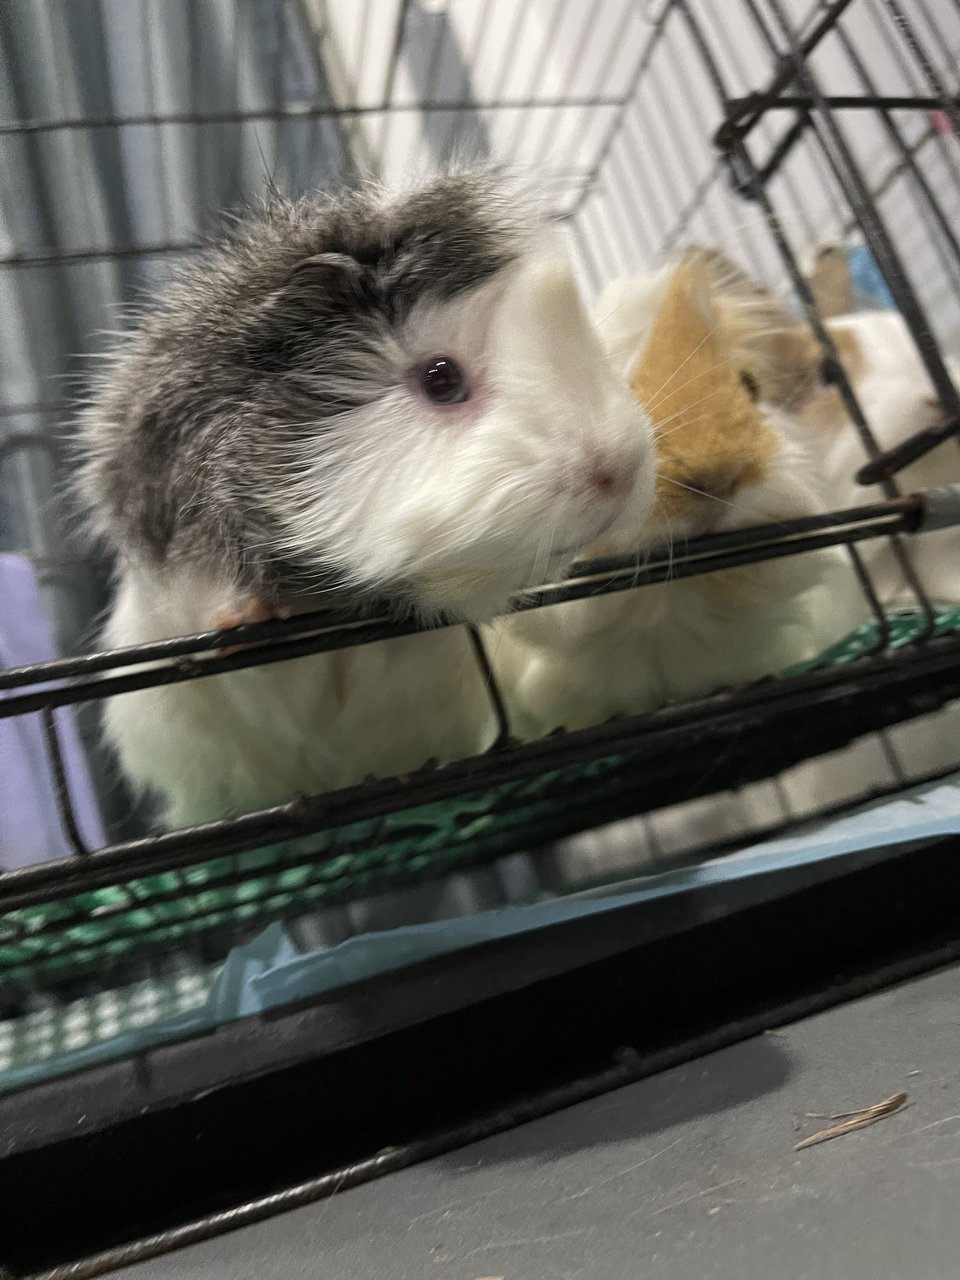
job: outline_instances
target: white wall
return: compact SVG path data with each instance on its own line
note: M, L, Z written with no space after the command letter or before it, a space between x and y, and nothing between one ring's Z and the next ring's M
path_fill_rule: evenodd
M576 211L573 240L589 288L619 273L641 267L672 245L693 240L721 245L771 284L783 280L782 263L757 209L731 192L711 138L723 115L700 53L679 12L669 12L661 34L657 18L671 6L663 0L597 0L592 4L562 0L417 0L409 7L395 74L389 73L403 7L399 0L316 0L314 8L343 72L342 103L388 110L359 118L358 129L370 167L389 182L403 181L431 167L439 145L469 133L470 113L419 112L418 103L454 103L466 94L479 103L483 132L493 156L552 175L557 208ZM944 342L960 347L960 266L943 253L942 238L910 179L889 179L901 159L874 112L846 111L840 124L871 189L885 192L877 201ZM852 229L851 213L810 131L768 188L795 253L804 258L813 247ZM734 0L692 0L690 5L732 97L763 87L773 73L774 59L745 6ZM885 94L928 93L922 73L878 0L855 0L841 24L869 74ZM960 13L949 0L925 0L908 8L939 72L955 89L960 55ZM960 227L960 139L949 137L924 144L918 160L950 223ZM841 40L835 33L824 41L809 64L824 93L859 94L864 87ZM792 113L770 113L748 144L759 164L793 117ZM896 112L893 118L911 147L930 129L924 112ZM817 0L788 0L784 10L800 30L817 18Z

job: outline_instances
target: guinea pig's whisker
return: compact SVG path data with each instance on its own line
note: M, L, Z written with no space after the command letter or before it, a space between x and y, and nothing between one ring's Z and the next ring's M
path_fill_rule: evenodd
M673 434L684 427L688 423L682 422L667 431L662 430L663 427L674 421L678 418L682 418L686 419L688 407L692 409L695 405L687 406L664 419L659 424L655 424L654 429L654 436L655 442L659 442ZM700 422L700 416L696 421Z
M669 582L673 580L674 567L675 563L674 550L674 539L672 531L669 530L667 540L667 555L668 561L665 581Z
M686 417L689 411L705 403L719 393L715 390L683 407L654 425L654 438L657 443L689 424L683 422L667 431L663 431L662 427L680 417Z
M655 407L661 395L670 384L676 376L713 336L717 328L717 324L713 324L700 341L676 367L655 392L651 398L651 406Z
M538 584L545 577L556 548L560 519L559 513L555 511L552 524L549 528L544 530L539 539L537 552L534 559L531 571L531 581Z
M670 388L669 393L665 393L650 401L647 407L653 411L665 399L667 394L675 395L685 387L735 362L733 356L720 361L706 370L701 371L677 386Z
M641 573L649 562L651 555L651 549L639 547L636 550L636 563L633 581L634 585L638 584Z
M736 504L712 494L666 476L660 477L668 483L702 497L704 497L732 508L736 506Z
M541 536L534 568L534 581L541 582L547 574L550 563L557 544L557 527L558 523L555 518L552 528Z

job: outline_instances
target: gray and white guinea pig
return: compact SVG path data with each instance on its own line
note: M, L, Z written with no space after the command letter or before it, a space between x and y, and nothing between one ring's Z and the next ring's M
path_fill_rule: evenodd
M442 613L472 623L505 608L512 592L550 573L614 523L625 509L651 504L655 473L648 415L610 370L579 300L571 272L540 213L500 174L486 170L442 177L403 194L366 187L291 201L271 198L183 271L119 344L81 417L80 494L117 563L117 594L102 638L112 648L385 594L427 619ZM447 759L484 749L493 733L486 695L463 628L456 627L115 697L106 708L106 733L132 783L160 799L165 822L181 825L417 767L430 757Z

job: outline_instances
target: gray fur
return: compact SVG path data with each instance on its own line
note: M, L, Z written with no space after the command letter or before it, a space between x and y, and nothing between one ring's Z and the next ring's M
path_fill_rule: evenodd
M240 589L266 595L332 570L330 565L298 562L282 551L262 497L269 486L297 483L291 460L312 430L322 450L323 420L376 400L389 383L374 377L379 354L416 301L449 298L477 286L514 260L535 237L537 221L490 170L440 178L408 195L391 198L373 187L289 201L273 196L179 274L163 295L143 313L139 328L120 342L105 378L83 412L79 488L95 529L116 555L156 567L187 562L232 573ZM384 367L383 380L397 381Z

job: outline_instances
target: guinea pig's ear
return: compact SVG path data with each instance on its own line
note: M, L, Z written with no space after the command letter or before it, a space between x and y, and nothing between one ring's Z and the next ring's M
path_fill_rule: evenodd
M822 352L810 328L792 316L778 298L760 286L730 260L711 250L700 250L686 259L703 320L709 325L716 345L752 402L785 407L804 400L816 387Z
M710 288L720 294L741 294L747 298L760 292L751 277L729 258L717 250L705 246L695 245L687 248L679 259L679 264L689 266L706 280Z
M823 319L848 314L854 310L854 289L848 259L841 245L828 244L816 250L808 280L809 287L819 314Z
M796 420L809 430L831 437L847 424L849 415L837 384L838 378L830 366L818 341L814 338L817 362L817 377L812 391L795 409ZM855 394L866 369L866 358L857 333L843 325L827 321L827 327L845 375Z
M754 399L783 407L795 407L816 390L822 353L810 327L792 315L781 300L731 264L728 270L716 257L704 265L710 273L715 303L728 344L730 357L738 366L743 384Z
M272 293L270 301L275 305L299 305L318 311L333 303L368 303L374 301L378 292L375 274L371 269L346 253L321 253L304 258L291 269L282 284Z
M668 281L631 378L631 384L636 394L656 416L662 411L664 416L685 406L697 397L689 393L689 388L701 382L706 386L711 375L720 367L726 367L726 353L723 333L711 293L709 272L700 261L687 257L678 263ZM683 368L683 378L676 378L677 371Z
M797 323L785 323L779 328L774 326L759 333L748 349L757 360L754 376L764 400L768 403L792 410L806 403L823 385L823 351L812 330L805 325Z
M298 365L315 350L319 335L338 319L345 316L352 320L376 311L379 303L378 286L374 273L351 256L339 253L324 253L308 257L295 264L284 278L263 298L254 322L247 327L247 360L263 372L282 373Z

